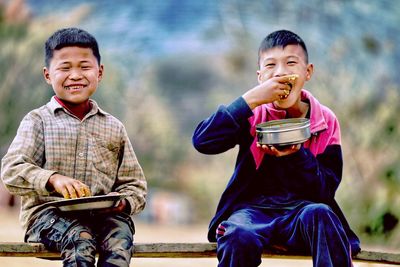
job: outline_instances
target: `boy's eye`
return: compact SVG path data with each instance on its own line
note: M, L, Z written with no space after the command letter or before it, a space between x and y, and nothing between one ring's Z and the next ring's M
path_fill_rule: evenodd
M287 65L288 64L289 65L293 65L297 63L296 61L288 61Z
M275 64L273 63L268 63L270 64L266 64L265 67L267 68L271 68L275 66Z

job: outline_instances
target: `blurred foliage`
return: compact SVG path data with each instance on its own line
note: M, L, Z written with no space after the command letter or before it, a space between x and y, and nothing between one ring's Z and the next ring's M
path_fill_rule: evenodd
M69 19L50 24L42 20L35 20L30 17L28 8L23 1L18 1L10 1L9 5L0 4L0 45L1 49L0 56L0 80L2 81L0 85L0 151L3 155L16 132L16 130L23 116L32 109L37 108L47 102L54 93L50 86L46 83L42 75L42 70L44 66L44 42L52 32L66 24L77 24L85 13L81 8L71 12ZM118 71L112 69L112 63L108 64L106 62L108 74L102 82L101 87L96 94L95 99L100 102L105 109L117 115L123 116L123 111L118 99L122 98L123 91L126 87L122 78L118 76ZM26 14L22 17L17 14ZM108 60L106 56L105 61Z
M259 43L266 33L279 28L292 29L302 35L308 45L311 60L315 65L315 74L306 87L323 103L336 113L341 123L343 151L345 163L342 183L337 193L338 200L355 231L360 235L364 244L383 245L394 248L400 246L400 163L400 116L400 77L396 68L400 61L399 41L400 3L388 1L296 1L290 2L268 1L268 6L261 1L239 1L222 1L215 5L217 17L201 35L203 43L224 41L222 45L206 51L198 49L179 50L179 39L175 45L175 52L165 56L145 57L134 50L119 52L113 47L102 51L105 67L105 78L94 97L104 109L120 118L125 124L138 157L144 169L151 191L160 189L179 192L190 198L193 205L193 220L207 222L212 216L219 198L233 170L237 149L213 156L199 154L191 146L191 135L198 122L214 112L218 105L229 103L256 84L256 53ZM22 18L15 20L10 7L0 1L0 81L0 153L4 154L15 133L22 116L30 110L45 104L53 93L42 78L43 44L48 35L61 26L80 25L94 9L89 5L75 7L63 21L58 14L37 18L24 11ZM161 15L166 24L170 18L165 14L179 14L179 6L163 5ZM22 1L7 1L19 6L18 11L27 8ZM178 31L179 17L174 17L172 30ZM140 10L148 11L148 5L141 1ZM157 45L148 45L152 50ZM151 18L156 19L154 11Z
M52 94L43 89L42 80L40 76L41 72L41 67L37 66L37 62L43 62L41 55L42 53L42 43L43 33L37 34L29 31L29 22L26 18L22 20L16 21L10 19L14 16L9 9L5 9L5 6L0 6L1 15L0 26L0 44L1 48L0 59L0 78L1 82L0 87L0 151L4 152L15 132L23 115L33 107L39 106L46 99Z

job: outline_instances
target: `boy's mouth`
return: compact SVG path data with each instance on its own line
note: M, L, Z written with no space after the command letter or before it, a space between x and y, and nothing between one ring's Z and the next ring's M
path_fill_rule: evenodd
M67 90L81 90L86 86L82 85L71 85L69 86L64 86L64 89Z

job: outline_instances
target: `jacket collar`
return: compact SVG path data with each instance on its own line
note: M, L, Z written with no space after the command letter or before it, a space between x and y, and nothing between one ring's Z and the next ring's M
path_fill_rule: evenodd
M254 139L250 147L250 149L255 161L256 167L258 169L261 163L264 156L264 152L259 148L257 146L256 125L265 121L282 119L286 118L286 111L276 109L272 103L268 103L257 107L253 111L253 116L248 119L250 124L250 133L254 138ZM309 92L303 89L301 92L301 99L310 103L310 130L311 134L315 134L328 128L328 124L323 115L322 107L316 98Z
M310 107L310 132L313 134L320 131L327 129L328 125L323 115L323 110L321 109L321 105L317 99L307 90L303 89L301 92L301 100L309 103ZM286 110L282 110L276 109L272 102L261 106L261 110L256 110L258 109L253 110L253 113L260 112L264 112L268 111L266 115L261 117L269 118L269 120L283 119L286 118ZM256 124L263 122L261 121Z

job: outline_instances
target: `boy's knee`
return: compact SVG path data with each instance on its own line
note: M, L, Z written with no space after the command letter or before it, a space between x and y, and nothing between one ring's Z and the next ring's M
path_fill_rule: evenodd
M303 223L304 224L310 226L314 226L318 224L321 224L325 226L329 226L331 224L336 225L340 222L337 216L329 206L325 204L319 203L315 203L317 204L312 204L305 207L300 217L300 219Z
M133 247L133 237L131 236L125 235L121 235L119 236L115 236L110 238L103 241L99 248L103 251L130 251Z
M92 239L92 235L90 233L86 232L81 232L79 235L80 238L87 239Z
M74 225L67 233L68 240L69 239L73 240L86 239L93 239L93 235L92 235L90 230L87 228L83 226L79 225Z
M85 249L91 250L95 250L96 245L96 241L91 232L86 228L80 225L76 225L70 229L64 237L62 242L64 248L71 247L85 247Z
M133 252L133 237L126 235L120 235L117 237L113 237L106 240L100 244L99 248L99 252L103 261L107 263L111 261L114 265L105 265L110 266L128 266L132 256Z
M317 204L312 204L305 206L302 213L302 217L309 218L314 217L318 217L322 216L329 215L334 212L332 210L328 205L320 203L315 203Z
M252 230L251 226L249 226L236 224L228 222L220 224L225 228L225 232L222 237L217 238L219 243L224 242L228 242L236 245L234 246L255 247L262 247L262 244L260 240L260 236Z
M131 225L127 219L120 216L113 218L109 218L106 224L102 228L99 240L99 249L106 251L112 251L125 250L130 251L133 245L134 227L135 226Z
M95 261L96 249L96 242L93 236L87 228L77 225L70 229L65 236L62 243L63 243L61 254L65 266L69 266L68 264L78 261L82 263L87 263L89 267L93 265ZM85 264L81 266L86 266Z

